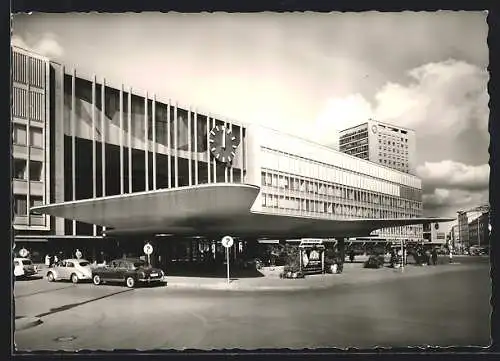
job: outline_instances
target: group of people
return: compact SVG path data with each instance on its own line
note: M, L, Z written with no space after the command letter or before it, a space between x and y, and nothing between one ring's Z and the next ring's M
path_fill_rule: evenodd
M45 260L44 262L46 267L51 267L58 263L59 261L59 259L57 255L52 255L48 254L45 256Z
M50 254L46 254L44 262L45 266L50 267L52 267L58 263L63 257L63 256L62 252L59 252L59 258L57 254L52 255ZM83 256L82 252L78 249L77 248L74 254L74 255L77 259L81 259Z

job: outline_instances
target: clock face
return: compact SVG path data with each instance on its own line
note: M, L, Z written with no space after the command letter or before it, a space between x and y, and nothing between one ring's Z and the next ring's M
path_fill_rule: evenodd
M209 148L211 152L217 161L228 164L231 163L235 156L235 153L238 146L238 141L232 132L228 127L217 125L210 131L209 138Z

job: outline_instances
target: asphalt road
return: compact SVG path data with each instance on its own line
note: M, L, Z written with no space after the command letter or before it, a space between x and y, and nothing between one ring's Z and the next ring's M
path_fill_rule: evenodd
M471 268L436 275L397 279L381 283L337 286L330 289L292 292L244 292L170 289L166 287L153 287L130 290L120 286L94 286L90 284L49 283L44 280L16 282L16 311L18 315L42 315L43 325L16 332L15 339L18 350L97 350L130 349L146 350L159 349L228 349L348 347L369 348L376 346L395 347L421 345L452 346L487 346L489 342L490 291L489 264L480 259L470 262Z

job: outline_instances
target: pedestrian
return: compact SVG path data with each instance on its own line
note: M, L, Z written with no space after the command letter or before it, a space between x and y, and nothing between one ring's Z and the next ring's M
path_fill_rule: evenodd
M58 259L57 255L54 255L54 257L53 264L56 265L57 265L58 261Z
M349 255L350 262L353 263L355 256L354 250L351 249Z
M453 261L453 254L451 248L449 251L449 263L452 263Z
M432 263L433 265L437 265L437 252L436 248L433 248L432 251Z
M45 265L47 268L50 267L51 263L50 265L50 255L48 254L46 254L45 259Z

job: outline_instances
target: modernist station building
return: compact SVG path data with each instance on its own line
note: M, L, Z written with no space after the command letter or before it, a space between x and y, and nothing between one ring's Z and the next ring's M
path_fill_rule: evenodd
M235 256L244 251L249 237L256 238L309 236L308 230L328 229L334 220L349 226L328 237L362 236L370 229L369 239L383 241L422 241L422 224L408 219L422 217L422 185L420 179L412 175L273 130L254 125L250 126L176 103L157 94L137 93L129 86L109 83L102 77L83 77L74 70L18 48L13 48L12 61L13 200L15 239L17 249L25 247L34 254L58 250L71 253L78 247L90 259L103 250L112 257L117 252L141 254L144 242L154 240L159 253L168 252L172 257L196 259L208 253L223 252L215 232L199 215L217 213L219 208L234 204L227 214L238 212L238 202L249 202L250 212L264 218L250 221L275 231L250 232L248 228L235 228L239 218L210 220L210 226L216 225L224 232L234 230L237 241L232 251ZM117 232L114 225L139 229L135 222L165 224L166 229L150 226L147 232ZM192 219L191 223L178 221L171 230L157 212ZM356 220L364 232L353 233L350 220ZM294 222L302 224L301 231L287 232ZM207 230L201 235L186 230L193 229ZM377 225L396 225L376 230ZM165 197L161 204L157 203L158 197Z

